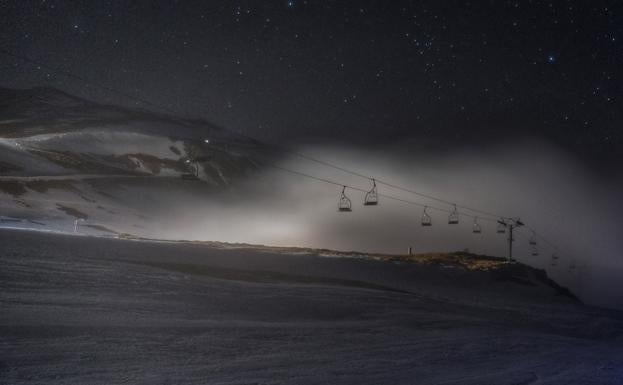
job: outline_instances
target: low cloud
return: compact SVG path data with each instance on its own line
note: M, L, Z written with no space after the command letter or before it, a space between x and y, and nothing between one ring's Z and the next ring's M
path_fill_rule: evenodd
M623 215L618 198L621 191L621 179L607 178L582 164L568 154L540 141L527 140L518 144L493 147L487 151L423 152L403 146L389 146L372 150L324 146L300 148L299 152L387 181L459 204L509 216L517 216L555 245L561 258L555 270L550 267L550 258L554 249L543 240L539 240L539 256L531 256L528 240L530 232L525 229L517 234L515 255L520 261L548 270L554 278L578 291L587 301L610 306L617 302L623 308L623 298L618 297L614 284L623 272L619 219ZM395 253L405 253L410 246L417 252L468 250L476 253L505 256L507 252L506 235L495 234L495 222L481 216L482 234L472 234L473 218L462 216L459 226L447 225L447 213L429 209L434 225L426 229L419 224L423 208L382 198L377 207L362 206L363 193L346 189L353 202L353 212L338 213L337 202L342 188L269 167L247 179L237 181L227 192L178 196L171 192L158 207L175 207L151 212L159 224L157 236L168 238L213 240ZM370 181L294 156L277 162L282 167L364 189L370 188ZM426 199L379 184L378 192L448 210L448 205ZM572 262L578 267L574 271L569 268Z

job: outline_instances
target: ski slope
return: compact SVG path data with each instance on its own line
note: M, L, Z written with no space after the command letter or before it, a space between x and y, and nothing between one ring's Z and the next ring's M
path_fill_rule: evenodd
M288 253L248 247L227 247L194 243L134 241L4 230L0 232L0 382L10 384L425 384L620 384L623 380L623 318L620 313L585 306L534 278L532 269L518 265L503 271L472 271L444 264L428 265L342 257L324 257L308 253Z

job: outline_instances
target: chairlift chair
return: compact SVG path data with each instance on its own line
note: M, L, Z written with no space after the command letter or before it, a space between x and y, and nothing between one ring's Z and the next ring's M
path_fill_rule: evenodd
M364 201L364 205L367 206L374 206L378 205L378 196L377 187L374 179L372 179L373 185L370 191L369 191L365 194Z
M352 204L350 199L346 196L345 192L346 186L343 186L343 190L342 190L340 198L338 202L338 211L341 212L351 212L352 210Z
M539 253L537 248L536 245L534 245L532 246L531 255L534 256L539 256Z
M455 204L453 210L450 214L448 218L448 224L458 224L459 222L459 215L457 209Z
M472 232L476 234L480 234L482 231L482 229L479 223L478 222L478 218L476 217L474 217L474 222L472 228Z
M425 206L422 216L421 221L421 225L424 226L432 226L432 220L431 216L427 213L427 207Z
M530 236L529 244L533 246L537 245L537 240L536 235L533 231L531 238Z

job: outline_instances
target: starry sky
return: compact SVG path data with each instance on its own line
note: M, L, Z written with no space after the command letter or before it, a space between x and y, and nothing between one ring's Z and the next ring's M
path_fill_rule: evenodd
M623 3L616 1L325 1L303 0L269 1L228 1L4 0L0 2L0 49L44 63L44 67L4 53L0 54L0 87L51 86L96 101L135 107L137 103L49 69L56 68L145 99L186 116L201 117L229 129L266 140L285 143L330 141L375 144L433 135L458 140L494 136L511 138L518 134L538 135L591 156L617 153L622 147Z

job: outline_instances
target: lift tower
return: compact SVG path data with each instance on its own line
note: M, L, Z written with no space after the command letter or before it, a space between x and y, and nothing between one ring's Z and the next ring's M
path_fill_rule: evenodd
M513 231L514 229L525 225L519 218L502 218L497 222L509 230L508 241L508 261L509 263L513 262L513 241L514 243Z

